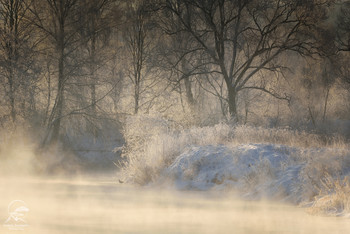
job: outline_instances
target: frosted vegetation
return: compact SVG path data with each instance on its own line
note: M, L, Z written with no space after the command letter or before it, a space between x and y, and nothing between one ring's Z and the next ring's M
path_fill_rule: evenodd
M306 207L309 213L346 216L350 211L350 39L350 0L291 0L287 1L273 0L161 0L157 1L139 0L120 1L116 0L0 0L0 175L4 177L21 174L45 176L113 173L119 175L114 183L169 187L180 190L231 191L246 199L272 199Z
M313 214L344 215L350 212L350 182L349 177L350 151L344 139L338 136L325 136L284 128L269 128L234 125L223 123L208 127L196 127L184 128L171 121L155 117L146 116L128 117L124 134L126 141L122 156L126 158L123 164L120 177L122 181L144 185L172 187L183 190L228 190L237 192L240 196L250 199L258 199L265 198L289 202L307 207L308 211Z

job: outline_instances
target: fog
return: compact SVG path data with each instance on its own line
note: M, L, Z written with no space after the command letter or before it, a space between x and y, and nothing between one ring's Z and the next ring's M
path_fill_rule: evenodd
M8 204L13 200L22 200L29 210L24 218L27 224L22 232L30 234L53 233L189 233L348 233L350 229L350 224L346 218L330 218L308 215L304 209L284 204L264 201L250 201L239 199L232 193L191 191L175 191L167 189L137 187L116 183L109 175L79 178L2 177L0 183L0 216L2 224L8 217ZM2 225L0 229L2 233L18 233Z
M348 220L348 187L345 179L340 184L336 177L340 172L346 175L349 162L347 145L338 143L318 150L324 143L311 134L282 130L230 126L225 124L202 128L198 127L174 133L161 119L135 119L143 124L127 124L132 129L123 135L137 140L133 148L130 140L128 155L130 158L123 168L113 167L104 168L105 173L81 170L80 164L73 164L74 160L63 163L70 158L68 152L42 150L39 156L30 140L19 137L1 143L0 188L0 233L129 233L308 233L346 233L350 231L350 224ZM342 214L342 217L324 217L320 216L324 210L326 214ZM302 199L296 203L286 202L287 198ZM95 153L103 161L102 155ZM319 187L329 182L326 187ZM320 193L312 193L315 189ZM318 203L323 198L323 204ZM264 199L261 194L267 195Z
M125 0L0 0L0 233L119 233L349 233L350 201L350 70L348 65L350 60L350 1L315 0L307 1L246 0L242 1L222 0L201 1L175 0Z

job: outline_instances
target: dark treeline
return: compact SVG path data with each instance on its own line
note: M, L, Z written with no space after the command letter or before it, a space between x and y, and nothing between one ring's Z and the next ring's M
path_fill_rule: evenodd
M0 0L0 124L3 131L23 126L36 133L43 146L58 141L72 129L98 136L103 123L121 120L126 115L156 113L184 124L207 124L228 120L244 124L294 125L298 122L317 128L331 120L348 120L350 116L349 94L350 86L350 1L324 0L150 0Z

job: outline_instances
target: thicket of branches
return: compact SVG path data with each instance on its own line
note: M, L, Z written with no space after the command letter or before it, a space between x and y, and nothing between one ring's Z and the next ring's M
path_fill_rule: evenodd
M0 124L2 129L11 129L24 126L37 132L44 146L61 140L68 128L74 127L98 136L101 123L108 121L119 121L126 115L155 112L183 124L208 124L226 119L242 123L252 123L267 122L271 125L292 124L291 120L308 123L315 127L332 119L348 120L350 116L349 98L350 76L349 61L350 57L350 2L342 0L287 0L151 0L0 0Z

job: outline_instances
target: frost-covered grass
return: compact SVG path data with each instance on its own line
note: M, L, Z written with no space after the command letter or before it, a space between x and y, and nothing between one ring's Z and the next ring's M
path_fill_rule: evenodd
M185 129L173 122L167 120L145 116L131 117L127 120L124 136L127 143L123 150L123 156L127 158L121 169L121 179L127 182L143 185L148 184L165 184L173 186L179 189L194 189L198 190L219 189L232 189L239 192L242 196L254 199L263 198L277 199L303 205L307 204L310 213L318 213L335 214L350 213L349 199L350 191L349 181L347 177L350 173L350 151L347 143L341 137L331 136L325 136L287 129L272 129L259 127L239 126L232 126L223 123L208 127L194 127Z
M162 170L171 164L188 146L195 145L222 144L228 143L233 133L231 128L225 124L221 124L210 127L183 129L173 122L162 119L144 116L138 117L130 117L126 122L124 133L124 137L127 145L124 147L122 156L128 160L122 166L122 171L123 179L129 182L140 184L145 184L157 180Z
M255 127L240 125L242 126L235 126L233 129L234 133L234 137L233 141L236 143L260 143L277 144L281 144L290 146L295 147L301 147L305 148L316 147L345 148L348 147L345 143L345 139L339 135L329 135L315 134L304 131L293 130L286 128L273 128Z
M336 216L340 215L344 215L349 216L350 212L350 181L348 176L344 177L343 179L337 178L326 173L326 174L321 180L321 187L319 190L319 194L315 197L311 207L307 210L311 213L314 214L337 215Z

